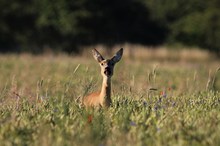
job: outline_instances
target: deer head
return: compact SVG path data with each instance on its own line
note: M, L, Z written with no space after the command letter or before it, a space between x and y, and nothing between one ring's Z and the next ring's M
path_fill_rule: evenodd
M97 60L100 65L101 69L101 73L103 77L111 78L113 76L114 68L115 64L120 61L121 58L123 54L123 48L122 48L110 59L104 59L100 53L95 49L92 50L93 56L95 59L96 60Z

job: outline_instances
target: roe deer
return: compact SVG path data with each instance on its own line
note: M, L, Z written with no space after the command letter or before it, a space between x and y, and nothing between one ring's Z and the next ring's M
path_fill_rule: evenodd
M95 92L83 98L83 103L86 107L91 106L102 106L108 107L112 104L111 95L111 77L113 76L113 72L115 64L120 61L121 58L123 54L123 48L122 48L110 59L104 59L100 53L95 49L92 50L93 56L98 63L100 64L101 70L101 74L103 77L102 87L100 92Z

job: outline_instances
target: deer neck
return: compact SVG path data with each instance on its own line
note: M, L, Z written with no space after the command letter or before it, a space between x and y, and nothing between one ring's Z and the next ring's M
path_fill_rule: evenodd
M106 103L107 105L108 107L110 105L112 101L111 100L111 78L105 77L103 77L103 81L101 90L100 97L105 105Z

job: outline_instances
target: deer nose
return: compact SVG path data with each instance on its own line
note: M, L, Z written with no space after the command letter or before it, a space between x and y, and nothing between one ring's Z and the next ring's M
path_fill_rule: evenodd
M111 71L110 67L106 67L104 71L104 74L109 75L111 75Z
M106 66L105 71L110 72L111 72L111 71L110 67L107 67Z

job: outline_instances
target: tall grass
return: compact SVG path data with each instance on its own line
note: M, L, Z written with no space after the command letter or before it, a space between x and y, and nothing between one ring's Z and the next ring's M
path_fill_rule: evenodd
M220 145L219 135L220 137L220 106L219 60L207 60L209 61L194 59L185 60L179 59L161 59L155 58L151 60L134 56L133 58L125 55L122 60L116 67L112 82L112 93L113 105L108 109L103 108L99 109L85 109L81 107L77 99L79 99L88 93L100 89L102 80L98 64L93 60L92 56L87 55L81 56L68 56L64 55L52 56L8 55L1 55L0 58L0 124L0 145L40 145L44 146L53 145L94 145L98 146L117 145L183 145Z

